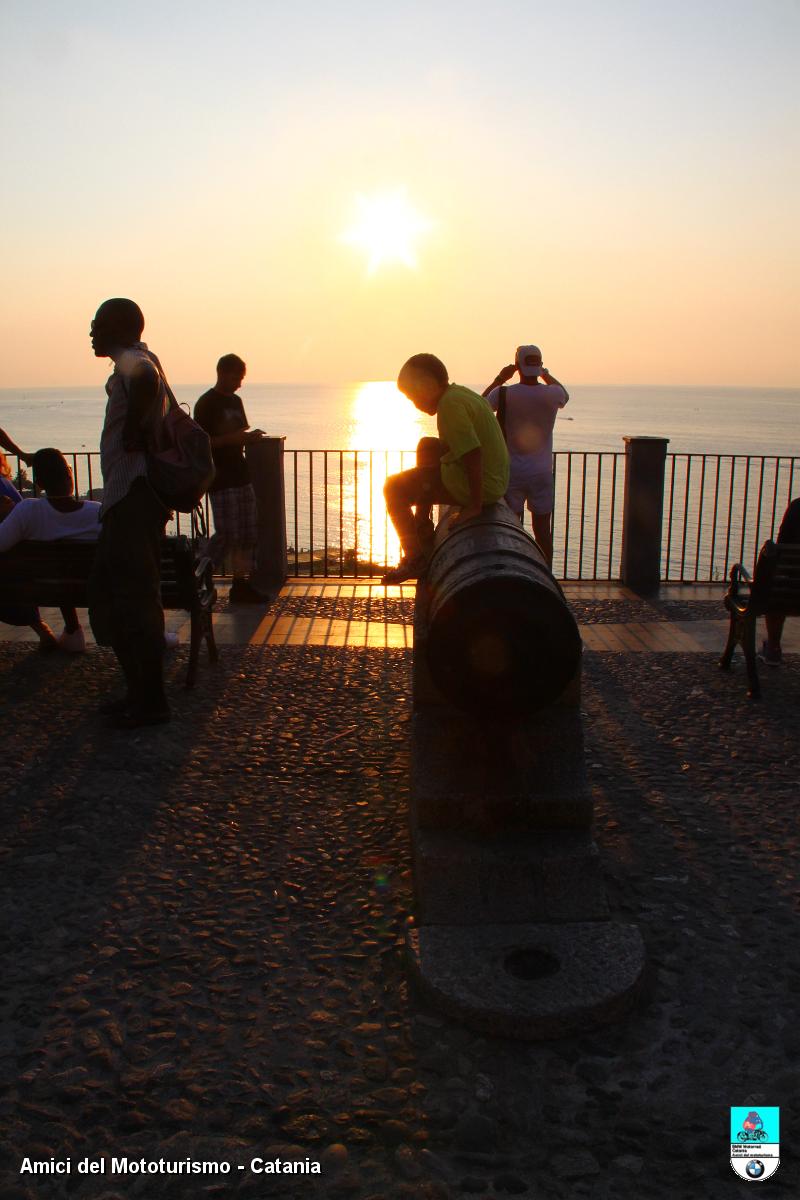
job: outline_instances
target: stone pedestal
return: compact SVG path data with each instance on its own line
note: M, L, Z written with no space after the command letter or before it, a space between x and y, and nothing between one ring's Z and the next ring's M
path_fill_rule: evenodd
M661 553L665 466L668 438L642 437L624 437L625 449L625 476L620 574L622 582L633 590L644 594L657 590L661 575Z
M251 579L253 586L266 597L273 598L278 594L288 575L286 532L284 469L283 456L284 437L265 437L246 446L245 454L257 503L258 521L258 542L256 556L256 567Z
M635 1001L644 964L644 947L637 927L609 922L566 924L528 923L452 927L434 926L411 927L406 940L412 975L423 994L436 1007L484 1035L534 1040L572 1035L621 1019Z

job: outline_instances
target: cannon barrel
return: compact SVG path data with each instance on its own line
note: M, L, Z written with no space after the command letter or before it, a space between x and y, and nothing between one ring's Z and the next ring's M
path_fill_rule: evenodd
M491 715L521 715L553 703L577 673L582 644L576 623L539 547L504 502L485 508L481 515L447 532L446 517L440 524L426 582L426 650L429 672L440 691L458 707Z

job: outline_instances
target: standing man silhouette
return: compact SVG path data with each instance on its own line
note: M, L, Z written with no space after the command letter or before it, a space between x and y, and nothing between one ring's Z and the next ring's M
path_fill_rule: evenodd
M504 367L483 394L496 412L508 444L510 459L510 479L505 499L521 520L526 502L531 513L535 538L551 566L553 554L551 523L554 504L553 455L553 429L558 411L565 406L569 398L567 391L542 365L542 353L537 345L518 346L514 364ZM520 383L504 387L518 370L520 375Z
M113 298L101 304L91 324L90 337L95 356L111 358L115 367L105 386L108 398L100 446L103 492L100 516L102 526L89 584L89 618L97 643L112 646L125 679L126 695L103 706L115 726L128 729L165 722L171 718L163 684L164 622L160 588L161 539L170 514L147 481L146 450L159 446L161 425L169 406L168 395L158 360L141 340L145 320L139 306L129 299Z
M210 546L211 557L218 569L227 558L233 575L229 598L231 603L265 603L264 598L247 579L253 569L258 536L256 500L244 451L246 445L264 436L261 430L250 430L242 401L238 393L246 373L246 363L236 354L225 354L217 362L217 383L197 400L194 412L195 419L209 435L216 473L209 490L215 530Z

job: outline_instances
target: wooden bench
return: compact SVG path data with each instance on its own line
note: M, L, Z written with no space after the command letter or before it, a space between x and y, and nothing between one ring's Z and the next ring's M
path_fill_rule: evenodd
M53 542L22 542L0 556L0 603L57 607L87 607L87 585L97 543L64 540ZM184 535L164 537L161 561L161 595L164 608L189 611L191 622L190 654L186 680L186 688L194 687L202 639L206 642L210 662L216 662L218 657L213 630L213 605L216 598L210 558L197 556L189 539Z
M753 578L741 563L731 567L729 588L724 598L725 606L731 617L727 644L718 665L725 671L729 668L736 645L741 645L745 656L749 687L748 696L753 699L759 698L761 693L756 660L756 621L758 617L770 614L786 616L800 616L800 544L774 543L771 539L765 543L759 554Z

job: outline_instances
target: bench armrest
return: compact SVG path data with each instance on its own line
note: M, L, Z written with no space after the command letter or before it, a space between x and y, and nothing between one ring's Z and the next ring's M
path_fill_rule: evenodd
M194 574L197 592L203 607L212 606L217 595L213 580L213 561L207 554L195 559L194 566Z
M741 608L746 605L752 585L752 576L741 562L732 566L729 573L729 586L725 598L726 607L731 604Z

